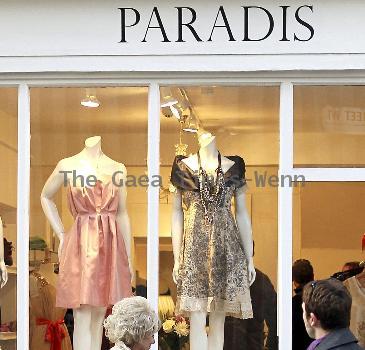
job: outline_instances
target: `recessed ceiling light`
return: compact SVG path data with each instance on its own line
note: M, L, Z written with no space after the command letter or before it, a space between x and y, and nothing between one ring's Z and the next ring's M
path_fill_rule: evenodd
M96 108L100 106L100 102L99 101L96 97L97 96L92 95L88 95L82 100L81 101L81 105L85 107L92 108Z

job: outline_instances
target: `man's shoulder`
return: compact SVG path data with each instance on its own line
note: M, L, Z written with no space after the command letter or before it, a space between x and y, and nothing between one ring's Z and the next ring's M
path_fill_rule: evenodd
M357 340L350 330L347 328L344 328L336 330L330 332L319 345L316 350L335 350L339 349L348 350L365 350L357 344Z

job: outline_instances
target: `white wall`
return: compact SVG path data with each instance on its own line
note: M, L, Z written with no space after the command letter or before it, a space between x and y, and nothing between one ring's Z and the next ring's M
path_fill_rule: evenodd
M186 72L265 71L365 69L365 56L363 16L365 4L362 0L350 0L345 2L340 0L319 0L313 3L313 12L304 10L301 17L315 28L315 36L308 42L292 41L294 33L303 38L308 37L308 29L299 24L294 18L295 9L308 3L300 0L291 0L288 15L288 34L289 42L280 41L282 32L280 3L273 0L253 0L250 5L266 7L275 19L275 28L272 35L264 41L243 42L243 3L237 0L226 1L224 5L229 23L237 41L231 42L227 40L227 31L223 28L215 29L213 40L208 42L219 7L222 3L217 0L213 0L163 2L159 2L158 9L171 42L167 43L161 42L161 34L159 30L150 30L146 42L141 42L147 28L153 5L148 0L128 1L121 3L114 0L100 1L94 0L87 3L81 0L73 1L17 1L5 0L1 2L0 27L1 32L9 34L3 36L0 43L0 72L100 72L104 71L125 72ZM196 28L201 34L203 42L194 42L192 35L188 32L184 43L176 43L177 25L177 12L175 6L192 6L197 12ZM121 21L119 7L135 7L141 14L141 22L128 31L130 42L121 44ZM256 39L263 35L268 25L267 16L260 11L254 12L250 21L254 25L250 32ZM219 18L217 24L221 24L223 18Z
M157 6L170 43L163 42L160 30L150 30L145 42L141 42L144 37L153 8L153 4L146 0L116 2L115 0L100 1L94 0L87 3L80 1L19 1L15 2L7 0L1 3L0 24L0 32L12 34L1 37L0 54L14 56L57 55L122 55L200 54L249 54L318 53L365 53L365 48L362 41L365 31L362 15L365 10L365 3L360 0L343 1L337 0L327 1L323 0L312 3L313 11L303 8L299 16L316 30L314 37L309 42L294 41L294 33L300 38L309 38L309 30L295 20L295 12L300 6L307 5L307 1L291 0L288 12L287 32L289 41L282 41L282 4L271 0L253 0L249 5L265 7L271 14L275 23L273 33L266 40L260 41L243 42L244 34L244 15L242 2L230 0L223 5L235 41L229 41L227 31L221 28L215 29L212 41L208 42L221 2L217 0L184 1L166 2L159 2ZM177 6L190 6L196 10L197 18L194 25L202 40L198 43L189 32L185 33L185 42L177 42ZM118 7L132 7L137 9L142 17L137 25L127 29L127 43L118 43L121 39L121 19ZM261 10L252 10L250 14L250 38L262 38L267 32L269 25L268 16ZM136 17L131 15L126 18L127 23L132 24ZM220 14L216 25L221 25L223 21ZM192 17L188 12L185 17L186 22ZM151 25L156 25L156 18L153 17Z

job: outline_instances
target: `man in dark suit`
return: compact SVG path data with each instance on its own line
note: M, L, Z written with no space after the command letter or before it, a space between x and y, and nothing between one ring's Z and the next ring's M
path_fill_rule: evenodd
M311 282L306 285L303 290L303 318L307 332L311 338L315 339L308 348L308 350L361 350L362 348L357 344L357 340L349 329L352 299L347 289L341 282L336 279L332 279L320 280Z

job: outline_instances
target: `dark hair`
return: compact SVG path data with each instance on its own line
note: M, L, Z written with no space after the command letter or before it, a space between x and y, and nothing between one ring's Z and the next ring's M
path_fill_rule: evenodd
M350 271L352 269L356 269L360 267L360 262L358 261L353 261L349 262L346 262L343 267L344 270L345 267L349 267Z
M314 279L314 275L313 268L309 260L304 259L300 259L295 261L292 267L292 279L297 283L303 286Z
M305 305L305 309L307 316L312 313L318 318L321 323L321 327L325 330L331 330L349 327L350 323L350 317L352 300L350 294L344 285L336 279L332 278L331 279L321 280L311 282L305 285L303 292L303 301Z

